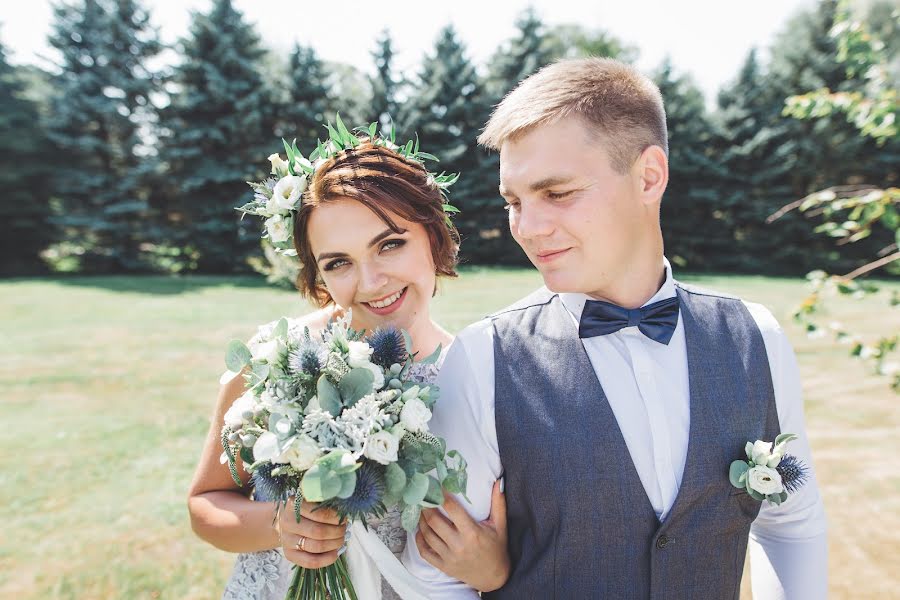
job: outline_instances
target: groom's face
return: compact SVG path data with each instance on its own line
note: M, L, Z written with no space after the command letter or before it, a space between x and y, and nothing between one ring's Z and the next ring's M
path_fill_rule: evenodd
M503 144L500 153L500 191L507 201L511 234L541 273L547 287L554 292L580 292L603 298L603 291L629 275L629 264L633 261L635 249L647 239L651 216L640 194L640 179L632 169L623 174L615 171L600 139L577 117L568 117L552 124L539 127Z

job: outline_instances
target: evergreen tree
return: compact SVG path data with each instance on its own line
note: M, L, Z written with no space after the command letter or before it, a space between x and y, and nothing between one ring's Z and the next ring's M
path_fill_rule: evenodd
M55 238L57 232L51 222L50 192L51 166L56 162L52 157L56 156L41 126L37 106L25 97L25 87L17 70L7 62L5 46L0 45L0 187L3 191L0 201L0 219L5 224L0 249L3 259L0 265L0 275L27 275L46 271L46 267L39 255Z
M245 182L260 179L266 168L265 157L281 148L280 142L274 136L272 100L258 66L265 52L256 33L229 0L215 0L208 14L194 13L189 37L181 42L182 63L175 67L171 83L175 86L170 105L162 112L162 156L167 168L169 206L167 211L174 234L173 240L196 259L196 269L201 272L220 273L245 270L248 256L260 254L260 224L249 219L241 221L235 208L245 203L250 192Z
M542 67L550 63L555 58L553 45L547 39L544 25L531 6L517 18L516 24L518 31L517 36L502 45L489 61L488 70L487 92L492 100L491 104L495 104L522 80Z
M839 270L849 267L872 250L868 241L855 245L842 254L837 253L827 240L815 234L799 214L788 214L772 225L766 225L766 218L783 206L815 190L859 179L871 181L872 172L885 173L874 141L861 138L841 114L811 122L794 120L783 115L786 97L820 87L846 91L852 87L842 66L837 61L835 43L829 34L836 10L835 1L824 0L816 9L800 13L790 20L772 48L772 62L766 70L751 53L736 81L720 92L717 119L720 136L715 142L720 162L727 176L718 182L720 202L719 215L723 226L731 231L731 250L715 253L718 268L800 274L823 264Z
M301 148L315 148L316 140L325 137L325 130L321 125L327 120L334 117L330 110L333 104L328 74L323 63L312 48L296 45L289 58L288 81L288 96L279 114L279 125L276 131L277 136L290 140L296 138ZM302 150L307 153L311 150Z
M397 107L396 96L398 83L395 79L393 71L393 61L394 53L392 40L389 30L385 29L378 38L376 50L371 54L375 63L377 76L370 78L372 90L371 115L372 120L378 121L382 127L387 127L390 119L397 117Z
M716 190L711 182L719 171L710 143L713 136L713 127L707 115L702 93L690 77L676 74L669 59L667 58L653 77L663 97L666 113L669 147L669 181L661 207L661 220L665 237L666 254L675 263L693 270L701 269L714 260L711 253L717 250L709 240L716 237L715 233L706 230L698 232L697 223L715 223L717 199Z
M498 225L505 227L505 214L501 209L502 204L497 193L498 171L497 159L478 147L476 141L479 132L489 116L490 105L475 67L466 56L465 51L452 26L447 26L439 34L433 54L425 56L418 79L404 108L402 117L407 137L417 134L424 150L438 157L441 162L437 165L428 165L431 170L461 173L460 179L450 190L451 202L463 212L455 219L463 237L469 239L463 245L464 256L468 261L480 262L485 251L484 239L493 239Z
M145 268L140 247L147 237L148 191L144 181L147 149L142 146L141 135L153 121L154 111L149 98L157 81L146 65L161 49L147 12L139 3L131 0L85 0L78 5L60 4L54 8L55 21L49 41L62 55L61 73L55 78L54 85L58 93L53 99L49 124L50 133L65 161L54 161L62 213L59 220L69 241L77 248L83 270L107 272Z

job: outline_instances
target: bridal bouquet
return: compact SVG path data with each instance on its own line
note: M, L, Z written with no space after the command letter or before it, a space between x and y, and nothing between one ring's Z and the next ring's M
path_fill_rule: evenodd
M467 464L457 451L446 451L445 441L429 432L428 422L439 391L433 386L421 386L408 378L413 359L409 335L394 329L380 329L366 337L350 328L350 316L333 321L318 337L291 327L285 318L249 346L235 340L229 345L225 363L233 376L243 372L248 388L225 414L222 435L223 455L237 484L242 485L236 466L240 459L259 495L277 503L276 514L290 504L299 522L302 499L335 510L341 519L365 521L367 516L382 516L390 506L400 505L403 527L411 532L416 527L422 507L435 507L443 503L442 488L452 493L465 493ZM356 598L343 557L324 569L306 569L296 565L288 599ZM439 350L422 362L433 362L439 355Z

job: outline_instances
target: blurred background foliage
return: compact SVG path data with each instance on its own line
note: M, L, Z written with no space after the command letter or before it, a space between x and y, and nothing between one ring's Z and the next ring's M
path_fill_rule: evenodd
M498 157L476 147L475 138L496 102L522 78L559 57L596 55L634 61L640 52L609 33L573 25L545 26L532 9L519 15L516 35L501 45L487 64L473 64L452 25L442 30L415 73L399 73L394 69L391 32L383 31L372 50L372 75L354 66L321 61L313 48L296 46L288 56L273 53L230 0L214 0L209 13L194 13L188 34L172 48L165 48L139 0L80 0L56 5L50 43L63 57L54 72L10 65L0 45L0 155L3 190L0 207L4 220L2 275L22 275L53 271L108 274L156 272L222 274L260 270L289 285L292 268L269 261L259 241L259 223L241 220L235 210L251 193L244 182L264 175L267 155L280 149L280 137L298 138L303 149L323 133L320 124L339 110L349 124L393 120L402 136L418 134L425 149L441 158L440 169L463 173L452 200L463 211L456 221L463 236L462 261L469 264L526 264L509 235L497 191ZM859 39L848 49L832 31L848 10L832 0L826 0L788 21L764 61L754 49L709 109L696 83L666 60L652 74L665 96L671 141L671 180L662 209L667 254L680 268L698 272L798 274L821 268L831 272L852 272L896 240L881 221L856 243L840 247L815 229L824 219L789 210L773 224L765 220L780 208L821 189L864 184L882 190L896 186L900 153L896 125L875 136L858 126L859 113L824 109L826 93L852 99L871 93L872 80L859 62ZM852 16L885 57L880 84L895 99L882 114L882 120L896 119L900 33L897 9L889 2L867 2ZM784 110L786 99L816 92L809 115ZM179 53L174 66L153 70L162 51Z

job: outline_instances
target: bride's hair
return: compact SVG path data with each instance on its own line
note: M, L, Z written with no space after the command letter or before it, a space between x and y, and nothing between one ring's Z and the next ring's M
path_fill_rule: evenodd
M317 167L294 220L293 241L301 265L296 286L305 297L321 307L330 303L332 298L318 276L318 267L306 233L309 217L318 205L344 198L356 200L374 212L389 228L399 234L402 230L390 216L395 215L408 221L421 224L427 232L437 276L455 277L459 242L459 236L455 227L447 222L443 208L444 200L441 191L422 164L405 158L392 150L364 138L359 145L336 154Z

